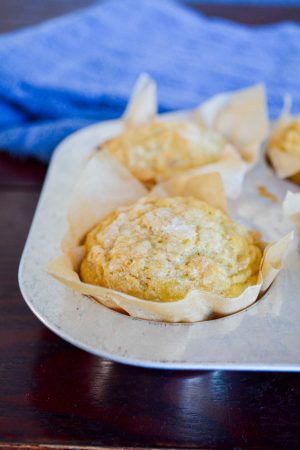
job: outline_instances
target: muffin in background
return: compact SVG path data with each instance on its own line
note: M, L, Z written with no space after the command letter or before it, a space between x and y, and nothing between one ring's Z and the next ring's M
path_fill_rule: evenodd
M162 122L154 121L149 123L127 128L118 136L104 143L101 147L106 149L109 153L128 168L133 175L147 187L150 188L159 183L187 170L197 168L218 161L229 147L234 151L234 147L227 142L218 132L203 128L193 122L175 121Z

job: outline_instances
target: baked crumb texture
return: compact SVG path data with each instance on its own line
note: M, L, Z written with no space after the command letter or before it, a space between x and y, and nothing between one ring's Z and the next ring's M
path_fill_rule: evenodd
M136 127L129 127L121 134L115 138L108 141L103 145L109 152L129 169L131 173L147 186L151 187L160 181L168 179L179 172L198 167L217 161L223 152L227 143L220 134L200 127L197 124L185 122L154 122Z
M129 206L122 207L110 214L87 235L85 243L85 255L80 268L80 275L83 282L110 288L140 298L155 301L175 301L183 298L191 289L198 289L228 297L236 297L248 286L256 283L262 256L262 252L255 240L255 236L244 227L231 221L226 214L204 202L191 197L179 197L161 198L148 196Z
M264 198L266 198L270 200L274 203L278 203L279 201L278 197L276 195L269 191L267 187L263 185L260 185L257 187L259 195Z
M270 140L269 148L274 149L287 155L291 155L291 157L296 158L300 158L300 117L296 117L295 119L289 121L287 125L282 127L279 131L275 132L274 137ZM300 172L296 170L287 177L295 183L300 184ZM295 166L294 159L289 164L288 168L293 169ZM274 160L272 164L276 167L276 160ZM283 178L286 178L284 175ZM285 169L286 163L284 167Z
M276 140L273 144L276 149L280 151L288 153L294 155L300 156L300 116L290 122L282 131Z

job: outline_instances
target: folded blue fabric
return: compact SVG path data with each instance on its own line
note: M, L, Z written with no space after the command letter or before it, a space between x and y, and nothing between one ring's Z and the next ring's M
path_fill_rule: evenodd
M31 155L43 160L48 160L55 145L69 133L96 121L118 117L122 114L135 80L141 72L147 72L158 82L160 111L192 107L220 91L234 90L259 82L265 82L268 90L270 111L273 116L280 112L283 94L287 92L293 94L295 111L300 110L300 27L292 23L285 23L268 26L252 27L237 24L218 18L207 18L175 2L166 0L111 0L32 28L0 36L0 147L18 155Z

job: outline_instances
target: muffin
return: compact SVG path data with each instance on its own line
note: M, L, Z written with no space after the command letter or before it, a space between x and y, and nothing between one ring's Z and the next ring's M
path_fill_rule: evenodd
M275 142L275 146L281 151L296 155L300 157L300 117L294 119L282 130L281 134L277 138Z
M75 292L92 298L110 309L141 319L176 323L201 321L230 315L243 310L256 302L270 287L283 266L283 259L293 238L291 233L267 245L260 243L257 235L234 223L219 208L225 208L224 202L213 203L225 195L218 173L204 173L190 176L188 180L177 185L178 177L174 177L166 183L157 187L157 197L150 195L140 182L121 164L105 151L100 151L88 160L84 171L78 179L68 211L68 227L61 243L62 252L47 265L48 274Z
M279 123L270 139L268 147L268 153L270 160L278 174L282 178L288 178L299 184L300 182L300 172L299 168L300 160L300 116L287 119L284 117Z
M226 146L230 146L227 142L219 133L199 127L197 124L186 122L151 122L139 126L127 128L125 131L115 138L104 143L103 146L110 154L127 167L134 176L149 188L161 181L163 181L183 171L203 166L218 161L225 150Z
M143 299L161 302L168 302L183 299L191 290L198 289L226 297L236 297L249 286L256 283L262 258L262 252L254 234L241 225L233 222L226 214L202 201L192 197L173 197L163 198L148 196L129 206L121 207L109 215L88 233L84 244L85 252L80 268L80 277L83 282L108 288Z

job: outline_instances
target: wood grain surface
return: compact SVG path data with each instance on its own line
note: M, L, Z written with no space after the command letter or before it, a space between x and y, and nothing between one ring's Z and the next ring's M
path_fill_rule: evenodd
M157 448L250 449L300 449L300 375L291 373L201 372L178 372L140 369L114 363L88 354L66 343L44 327L25 305L18 288L17 271L19 261L46 171L46 166L31 160L21 161L0 153L0 418L0 449L101 449L110 447L129 448L153 447ZM0 0L0 32L40 21L92 3L87 0L44 1L22 0ZM230 7L207 5L198 8L210 13L256 23L287 16L299 18L299 9L280 9Z

